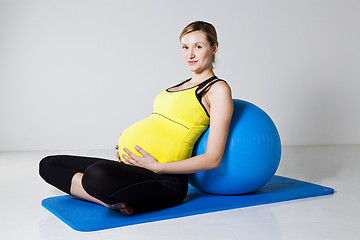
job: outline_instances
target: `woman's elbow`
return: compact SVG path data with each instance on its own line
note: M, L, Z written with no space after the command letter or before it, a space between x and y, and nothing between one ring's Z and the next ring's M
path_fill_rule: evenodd
M218 155L216 156L210 156L207 158L209 161L209 170L218 168L220 166L222 158L222 156Z
M217 158L215 162L215 166L214 169L219 167L221 163L222 159L222 155L221 157Z

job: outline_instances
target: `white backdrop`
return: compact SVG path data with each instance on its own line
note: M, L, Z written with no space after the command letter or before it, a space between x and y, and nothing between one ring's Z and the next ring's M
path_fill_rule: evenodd
M218 31L220 46L215 71L218 76L228 81L233 91L233 98L240 98L254 103L266 111L277 125L284 145L341 144L360 144L360 13L360 1L340 0L313 0L214 1L124 0L69 0L65 1L45 0L0 0L0 150L82 149L113 148L117 143L119 133L132 123L152 114L152 101L158 92L190 76L181 58L178 36L184 26L193 20L204 20L213 23Z

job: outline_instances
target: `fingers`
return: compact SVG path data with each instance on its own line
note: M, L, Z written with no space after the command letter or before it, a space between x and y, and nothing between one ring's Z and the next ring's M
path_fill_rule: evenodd
M116 155L117 158L120 162L121 160L121 159L118 151L117 150ZM115 148L116 149L118 150L118 145L116 145Z
M138 161L140 157L138 157L138 156L134 154L130 151L128 149L124 148L123 150L125 151L127 155L123 154L121 156L127 161L132 164L137 165L137 161Z
M122 149L127 153L130 158L135 159L137 156L130 151L126 148ZM124 155L123 153L122 157Z
M124 161L123 162L123 163L131 165L135 164L135 161L124 154L121 156L126 160Z
M139 153L143 156L149 155L149 153L148 153L141 148L141 147L136 145L135 148Z
M123 148L126 154L122 154L121 156L127 161L131 164L136 165L138 166L143 165L145 159L147 161L154 159L151 155L140 147L136 145L135 148L136 151L140 153L141 156L135 154L126 148Z

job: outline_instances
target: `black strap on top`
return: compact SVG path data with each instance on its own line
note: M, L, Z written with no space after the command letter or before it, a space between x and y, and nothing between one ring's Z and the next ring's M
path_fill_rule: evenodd
M225 81L220 79L219 79L215 76L214 76L205 81L200 84L199 85L198 89L196 93L197 96L199 100L200 99L204 96L211 87L214 84L219 81Z
M215 79L218 79L216 78L218 77L215 76L211 77L198 85L198 89L201 89L202 88Z
M215 79L217 79L217 77L215 76L212 77L199 84L192 87L190 88L193 88L197 86L198 86L198 89L200 89L204 87L204 86L210 82ZM167 89L168 92L169 90L170 89L175 88L180 86L191 80L193 78L188 78L190 79L185 80L182 82L181 82L178 84ZM189 88L185 89L182 89L184 90L191 89ZM182 91L182 90L178 90L181 91Z
M174 88L178 87L191 80L191 78L188 79L183 81L178 84L167 89L168 90L172 88Z
M215 76L213 76L213 77L205 81L200 84L199 84L198 88L196 92L196 96L199 102L202 106L208 116L210 116L208 112L202 102L202 97L208 92L212 85L219 81L225 81L221 79L219 79Z

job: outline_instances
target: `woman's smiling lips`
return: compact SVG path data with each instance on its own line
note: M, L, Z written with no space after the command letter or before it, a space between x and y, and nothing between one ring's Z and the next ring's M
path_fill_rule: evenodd
M196 61L188 61L189 66L190 65L192 65L198 62Z

